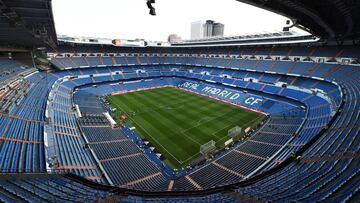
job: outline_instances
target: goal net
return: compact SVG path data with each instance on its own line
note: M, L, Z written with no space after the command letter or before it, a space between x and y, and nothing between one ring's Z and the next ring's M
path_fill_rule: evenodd
M241 134L242 128L238 126L236 126L228 130L228 136L232 138L233 138Z
M211 152L215 150L216 148L215 144L216 144L214 140L212 140L200 146L200 152L202 155L206 155Z

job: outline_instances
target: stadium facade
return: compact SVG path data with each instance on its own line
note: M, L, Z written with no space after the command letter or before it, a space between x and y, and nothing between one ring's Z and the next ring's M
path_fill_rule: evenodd
M285 15L296 20L296 25L312 32L312 37L275 36L256 36L250 39L232 39L230 44L223 39L212 42L189 42L166 47L119 47L98 42L82 43L57 40L51 9L51 1L47 0L22 2L2 0L1 23L9 26L1 27L0 90L0 171L0 200L6 202L83 202L87 201L136 202L248 202L265 201L288 202L292 201L307 202L327 201L338 202L356 202L360 200L359 131L360 63L359 32L359 3L351 1L337 1L333 4L326 0L314 2L279 2L250 0L245 2ZM159 154L153 140L146 140L130 126L118 124L111 115L114 109L104 98L110 95L123 94L167 87L225 103L262 115L265 119L249 130L244 137L210 155L212 159L199 158L183 169L173 170ZM175 106L165 108L163 117L179 114ZM134 100L139 106L152 103L139 95ZM336 17L326 15L330 10L334 12L341 8ZM134 111L125 116L136 116ZM163 120L162 129L169 121ZM230 116L222 116L223 121Z

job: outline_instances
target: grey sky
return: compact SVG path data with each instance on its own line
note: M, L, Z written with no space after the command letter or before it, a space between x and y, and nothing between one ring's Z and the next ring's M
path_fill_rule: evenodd
M53 9L57 33L74 36L83 36L113 38L130 39L141 38L147 40L153 40L166 41L168 34L178 34L184 39L190 39L190 24L194 21L211 19L225 24L225 35L245 34L246 33L280 31L285 24L286 18L270 12L233 0L156 0L154 7L156 8L157 16L149 16L146 4L146 0L53 0Z

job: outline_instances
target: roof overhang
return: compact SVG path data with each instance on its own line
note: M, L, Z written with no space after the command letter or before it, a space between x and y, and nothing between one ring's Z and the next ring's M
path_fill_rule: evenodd
M303 0L299 0L295 1L291 0L236 0L245 3L271 11L292 19L298 27L302 28L311 33L323 39L334 40L351 40L360 39L360 1L348 0L317 0L313 1Z
M57 40L56 32L53 17L51 2L51 0L0 0L0 45L3 46L8 46L6 45L31 48L43 46L56 46Z

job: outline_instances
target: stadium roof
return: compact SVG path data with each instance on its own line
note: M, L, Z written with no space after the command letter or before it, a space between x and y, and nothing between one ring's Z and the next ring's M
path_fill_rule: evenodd
M289 0L236 0L246 3L281 14L291 19L295 20L298 26L304 27L310 32L323 39L338 40L349 40L360 39L360 6L360 1L348 0L318 0L314 1L304 0L299 0L295 1ZM0 0L0 46L8 45L13 46L32 47L47 46L45 45L55 46L57 42L57 38L52 11L51 0Z
M296 20L298 24L308 29L308 31L321 38L333 40L351 40L360 38L360 1L350 0L272 0L236 0L238 1L250 4L285 16L293 20Z
M0 45L6 45L28 47L44 46L47 45L53 46L56 44L57 40L52 11L51 0L0 0Z

